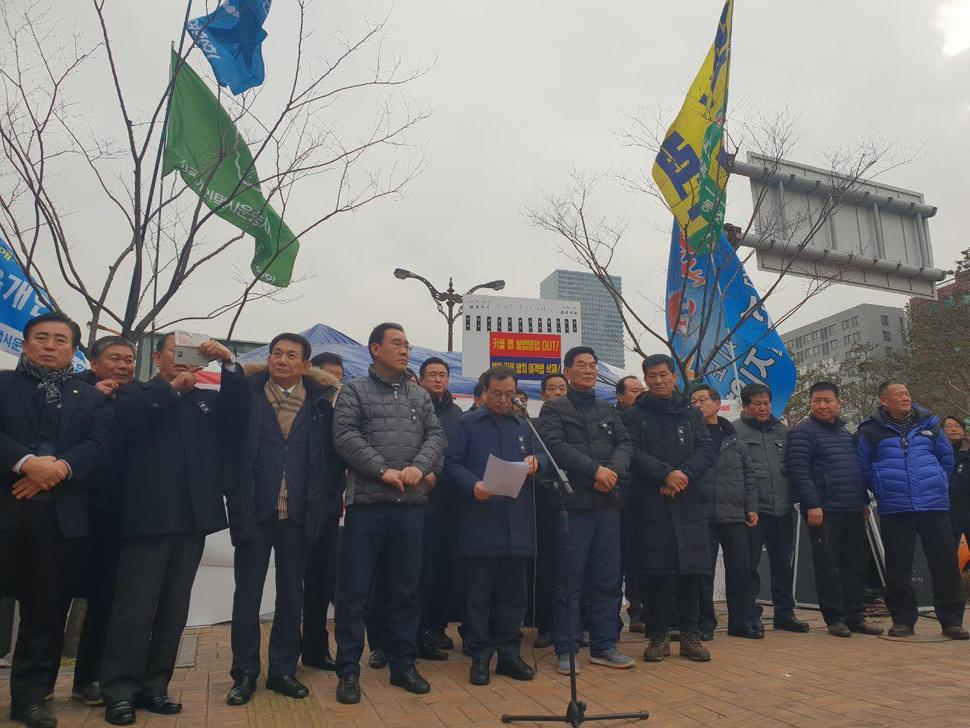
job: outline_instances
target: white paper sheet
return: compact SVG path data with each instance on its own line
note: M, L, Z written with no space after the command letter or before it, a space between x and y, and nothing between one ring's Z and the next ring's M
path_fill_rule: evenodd
M483 481L486 488L494 495L500 495L514 498L518 496L531 467L526 462L510 462L490 455L487 461Z

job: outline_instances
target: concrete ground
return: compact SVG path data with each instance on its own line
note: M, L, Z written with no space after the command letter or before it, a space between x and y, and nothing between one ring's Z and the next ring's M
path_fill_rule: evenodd
M906 726L912 728L970 726L970 642L953 642L942 638L936 622L921 618L914 638L894 639L859 636L844 640L827 635L817 613L805 611L799 615L813 623L810 634L775 633L770 628L764 641L736 639L719 632L710 646L714 661L699 665L673 655L660 664L642 662L643 636L623 632L620 650L639 659L634 670L617 671L588 664L586 653L581 656L580 696L588 702L590 713L649 710L644 726L742 728L793 726L811 728ZM300 668L298 676L312 691L308 700L288 700L261 687L248 707L230 708L224 702L230 683L229 625L187 630L180 662L171 685L171 696L185 704L180 716L164 717L140 712L137 725L150 727L279 728L294 726L346 726L357 728L460 726L469 728L499 725L504 713L563 713L568 699L568 678L556 674L551 649L533 651L530 630L524 643L524 659L538 664L538 677L530 684L497 677L485 688L467 684L469 661L455 651L448 662L418 664L434 688L428 696L414 696L388 685L388 671L362 670L363 701L357 706L340 706L334 696L336 677L331 673ZM104 725L102 709L86 707L70 699L70 670L63 670L52 704L63 728ZM9 722L8 671L0 669L0 726L17 725ZM634 725L620 721L603 725Z

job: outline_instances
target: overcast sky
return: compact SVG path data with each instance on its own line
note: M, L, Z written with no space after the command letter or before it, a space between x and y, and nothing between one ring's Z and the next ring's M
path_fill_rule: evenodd
M538 282L556 267L577 267L559 252L557 240L527 224L522 210L565 188L570 168L647 174L652 161L644 152L622 147L619 137L632 113L671 121L711 42L722 1L502 2L484 3L404 0L393 8L379 0L311 4L312 53L332 53L337 28L352 36L360 27L359 12L377 19L392 9L387 45L409 67L434 64L430 72L403 92L412 104L434 112L410 137L427 164L401 201L383 201L324 225L303 237L296 272L314 271L316 277L291 291L298 299L283 306L262 303L245 312L236 336L264 340L283 329L300 330L322 321L361 339L378 320L403 322L415 344L444 347L444 323L421 284L392 278L394 267L412 268L444 288L451 274L460 290L493 278L505 278L507 295L538 297ZM970 2L917 0L782 2L775 0L736 0L729 119L741 124L787 108L799 121L801 139L790 158L824 167L826 150L873 136L894 143L903 156L922 149L915 160L882 176L880 181L921 192L940 212L929 222L936 264L947 268L967 244L965 232L970 104ZM613 271L652 319L662 298L669 241L669 214L648 196L633 194L607 179L594 206L604 215L630 222ZM177 36L184 3L116 0L107 6L122 78L139 114L165 81L168 43ZM122 230L98 201L93 186L73 177L59 181L85 262L97 262L100 248L117 246ZM283 92L296 31L292 2L275 0L266 27L267 97ZM72 91L88 122L104 133L121 134L100 57ZM788 328L866 301L903 306L905 297L842 286L807 304ZM205 306L229 290L227 266L245 266L252 251L248 243L190 287L176 310ZM77 26L88 39L97 26L87 3L54 3L62 31ZM360 96L355 107L334 109L330 122L352 137L355 125L373 117L376 99ZM313 213L314 198L328 199L329 189L323 181L305 191L287 216L295 230ZM737 180L730 188L728 220L740 222L751 209L745 180ZM801 295L802 285L792 280L769 308L774 313ZM224 334L228 321L195 326L214 335ZM762 286L772 279L751 268L752 277ZM192 65L199 71L209 70L197 54Z

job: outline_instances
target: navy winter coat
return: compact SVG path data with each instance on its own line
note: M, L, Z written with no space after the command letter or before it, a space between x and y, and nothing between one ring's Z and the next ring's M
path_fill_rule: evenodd
M701 413L676 391L671 398L665 400L646 394L634 406L623 412L623 418L633 442L633 459L631 469L632 488L639 490L635 499L639 537L638 565L641 573L651 575L703 575L711 573L710 540L711 494L705 484L704 475L716 462L717 454ZM673 498L660 494L667 475L676 468L685 473L690 481L687 488Z
M955 463L949 482L949 493L951 518L955 531L961 533L970 532L970 442L964 441L955 452Z
M953 448L942 431L939 418L929 410L914 404L916 415L915 424L906 436L878 410L860 425L857 434L857 449L859 460L869 488L877 497L879 514L921 511L945 511L949 510L948 479L954 463Z
M451 430L445 460L445 474L447 486L458 490L458 553L462 556L532 556L535 552L535 510L533 478L528 476L517 498L495 495L483 502L474 498L474 485L483 478L489 455L512 462L521 461L534 453L532 434L527 424L517 416L496 417L484 406L459 418Z
M837 511L860 511L867 501L864 477L860 467L854 438L840 419L832 423L825 423L808 416L789 431L786 448L788 479L795 489L803 511L815 508Z

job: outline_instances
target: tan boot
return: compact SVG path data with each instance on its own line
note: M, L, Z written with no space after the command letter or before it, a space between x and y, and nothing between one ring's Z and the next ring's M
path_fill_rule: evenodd
M648 662L658 662L663 661L664 657L671 655L670 644L670 636L662 638L651 638L649 644L644 653L644 660Z
M680 637L680 648L679 652L680 656L685 657L693 661L697 661L702 662L711 660L710 652L702 645L698 633L682 633Z

